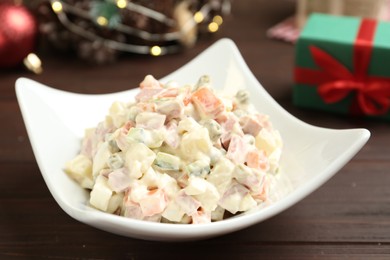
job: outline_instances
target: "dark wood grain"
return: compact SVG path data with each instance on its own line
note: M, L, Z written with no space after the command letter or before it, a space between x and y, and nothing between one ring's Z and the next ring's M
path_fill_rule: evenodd
M220 32L212 37L202 37L195 47L182 53L154 58L137 55L126 55L117 62L107 66L95 66L84 63L72 56L41 49L45 72L37 77L21 68L0 71L0 244L0 259L177 259L181 258L256 259L390 259L390 125L386 122L345 117L317 111L303 110L293 106L291 101L292 73L294 58L294 45L266 38L266 29L292 14L295 7L292 1L243 0L233 1L232 14L225 19L225 23ZM34 158L15 96L14 84L17 77L28 77L59 89L82 93L109 93L136 87L146 74L152 74L159 78L180 67L223 36L234 40L251 70L271 95L290 113L307 122L315 125L340 129L359 127L366 127L373 135L367 144L345 167L323 186L299 203L275 217L244 230L213 239L184 243L164 243L145 241L122 237L98 230L76 221L67 215L56 203L48 191Z

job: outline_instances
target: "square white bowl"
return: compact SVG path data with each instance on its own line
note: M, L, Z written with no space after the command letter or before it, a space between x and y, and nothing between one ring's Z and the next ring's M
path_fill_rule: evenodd
M360 150L370 137L370 132L365 129L351 129L339 130L322 128L310 125L294 117L282 108L266 91L257 80L247 66L234 43L228 39L221 39L184 66L163 78L162 82L174 80L182 84L193 83L203 74L210 75L214 87L234 93L240 88L245 88L250 92L251 100L259 112L269 115L274 127L280 131L284 144L281 166L280 178L272 194L273 202L266 206L258 208L222 221L205 224L193 225L157 223L131 219L98 211L88 205L89 194L65 174L63 170L65 163L76 155L80 148L80 141L86 128L94 126L103 119L112 103L117 100L125 101L133 98L139 89L134 89L117 93L98 95L78 94L55 89L25 78L18 79L16 83L16 93L33 151L43 177L54 198L63 210L72 217L84 223L106 231L121 235L140 239L166 241L180 241L204 239L236 231L251 226L275 215L292 206L318 188L338 171Z

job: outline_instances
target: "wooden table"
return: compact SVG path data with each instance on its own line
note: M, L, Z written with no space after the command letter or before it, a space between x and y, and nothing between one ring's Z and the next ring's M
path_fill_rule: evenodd
M222 29L214 36L201 38L195 47L183 53L159 57L130 55L109 66L94 66L88 65L73 57L59 54L43 55L44 73L36 76L22 69L4 70L0 71L0 177L0 259L176 259L180 258L261 259L390 259L390 127L389 123L348 118L320 112L300 109L292 105L292 73L294 58L294 45L266 38L267 29L294 13L294 3L289 1L246 0L233 2L232 14L226 18ZM85 93L106 93L136 87L147 73L159 78L183 65L222 36L234 39L247 63L258 79L274 98L293 115L311 124L339 129L361 127L369 129L373 135L367 144L344 168L322 187L294 206L275 217L239 232L203 241L184 243L167 243L144 241L114 235L77 222L60 209L46 187L34 157L15 96L14 83L18 77L28 77L59 89Z

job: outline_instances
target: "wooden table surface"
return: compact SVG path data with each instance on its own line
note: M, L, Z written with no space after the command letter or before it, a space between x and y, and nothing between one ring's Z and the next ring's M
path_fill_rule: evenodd
M218 33L210 37L202 37L195 47L179 54L157 57L130 55L109 66L91 66L69 55L62 55L57 52L49 54L43 53L44 73L37 76L22 69L4 70L0 71L0 185L0 259L177 259L181 258L256 259L390 259L390 123L350 118L294 107L291 100L292 90L292 72L294 60L294 45L269 39L266 35L267 29L294 13L294 3L290 1L245 0L233 2L232 12ZM372 137L360 152L328 182L305 199L277 216L244 230L208 240L184 243L169 243L145 241L113 235L78 222L67 215L56 203L46 187L35 160L15 96L14 83L18 77L28 77L59 89L85 93L99 93L114 92L136 87L147 73L159 78L180 67L218 39L226 36L234 40L255 76L276 100L293 115L311 124L339 129L361 127L370 129Z

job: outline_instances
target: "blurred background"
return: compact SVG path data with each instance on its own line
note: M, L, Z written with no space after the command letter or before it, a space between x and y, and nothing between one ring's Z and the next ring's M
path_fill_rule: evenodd
M330 259L390 259L389 154L389 106L390 50L389 1L385 0L188 0L29 0L0 0L0 122L0 160L2 172L0 184L0 258L39 259L147 259L181 257L190 255L197 258L208 256L229 259ZM135 240L109 234L80 223L67 216L56 203L45 185L31 148L15 94L15 80L20 77L26 77L58 89L87 94L115 92L137 87L147 73L161 78L182 66L221 38L229 38L234 41L251 71L273 98L291 114L309 124L339 129L363 127L371 131L372 137L359 153L337 174L322 187L300 202L279 215L245 230L214 239L177 245ZM327 61L331 60L342 71L341 76L349 78L343 85L349 92L334 104L325 103L316 91L320 83L306 83L313 76L304 76L322 69L316 65L308 48L312 43L321 48ZM381 40L365 39L369 52L373 52L373 58L364 62L370 67L357 82L354 78L353 58L357 32L362 20L381 29L374 34ZM361 114L357 117L348 112L355 93L362 93L362 83L381 83L368 85L372 92L363 95L364 104L373 104L375 115ZM302 75L297 83L296 69L302 69L311 73ZM316 12L327 16L320 19L311 19ZM311 101L302 109L302 100ZM323 110L316 109L319 103ZM370 120L377 117L385 120ZM348 18L356 19L352 24Z

